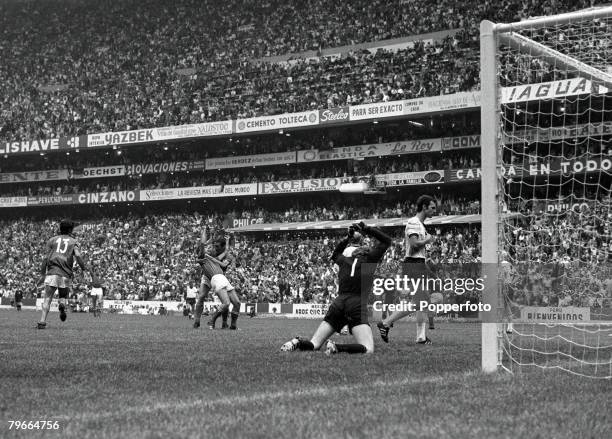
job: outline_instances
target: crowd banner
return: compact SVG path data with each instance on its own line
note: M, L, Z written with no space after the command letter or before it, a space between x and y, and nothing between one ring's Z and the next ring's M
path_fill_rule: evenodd
M125 174L130 175L151 174L156 173L179 172L184 172L198 170L205 170L205 162L201 160L199 161L176 161L152 163L135 163L125 166Z
M204 198L232 197L243 196L253 196L257 195L257 183L244 183L246 184L208 186L196 187L189 187L151 190L144 190L140 191L140 201L148 201L171 200L181 199Z
M402 173L382 174L376 174L376 182L379 183L384 182L388 186L397 186L416 185L427 184L444 183L444 170L433 170L431 171L407 172Z
M474 148L480 148L481 144L481 135L470 135L468 136L447 137L441 139L442 146L442 150L445 151L461 149Z
M305 303L307 304L293 304L292 307L293 308L290 317L295 318L318 319L322 319L327 312L329 304L323 304Z
M445 171L445 182L450 183L450 182L467 181L477 181L481 180L481 168L468 168L466 169L454 169Z
M596 172L603 172L608 174L612 174L612 159L609 154L601 154L598 156L594 156L590 159L578 159L566 160L558 158L552 158L549 162L538 164L533 164L526 167L527 174L531 176L537 176L560 175L558 174L569 175Z
M423 103L420 109L419 113L427 113L447 111L479 108L481 100L480 92L461 92L457 93L430 97L425 97L421 99ZM404 107L408 110L410 106ZM406 114L416 114L407 112Z
M376 119L391 117L404 116L405 101L388 101L390 102L385 102L369 104L356 105L350 107L350 120L352 121Z
M228 226L232 228L243 227L250 225L257 224L264 224L264 218L260 217L255 217L257 218L231 218L230 222Z
M425 139L362 145L354 145L350 146L333 148L329 150L302 150L297 152L297 159L298 163L304 163L322 161L353 159L394 155L420 153L441 151L441 143L442 139Z
M122 176L126 175L124 165L114 165L116 166L95 167L91 167L85 168L81 170L73 170L71 177L77 179L84 179L106 177Z
M0 154L30 153L43 153L60 149L60 138L53 138L51 139L47 139L11 142L0 142Z
M327 312L329 304L317 304L313 303L299 304L263 303L242 303L240 309L240 313L245 313L250 312L254 306L259 313L278 315L289 318L316 319L320 319L324 317ZM135 300L117 300L108 298L102 301L102 308L106 310L113 310L118 313L127 314L158 315L161 307L168 311L182 313L186 303L181 301ZM204 310L211 312L219 308L220 302L207 301L203 303ZM53 299L50 310L52 312L58 312L58 299ZM44 299L38 298L35 303L37 310L41 310Z
M93 134L88 135L86 144L81 146L94 147L116 145L120 146L134 144L176 140L181 139L226 135L232 134L232 120L197 124L190 124L157 128L153 128L116 132Z
M545 142L557 140L570 139L589 137L594 137L608 135L612 135L612 122L604 122L602 123L597 123L583 124L565 127L564 126L545 128L532 128L519 131L514 131L511 136L505 134L504 143L508 144L519 143L526 143Z
M256 117L245 119L237 119L236 124L236 133L264 131L313 126L319 124L319 111L306 111L297 113L288 113L277 115Z
M81 179L135 175L160 173L175 172L185 172L197 170L204 170L205 166L204 161L171 161L169 162L147 163L135 163L127 165L120 165L101 167L95 167L85 168L81 170L73 170L70 174L70 178Z
M110 300L108 299L103 301L102 309L113 309L122 314L142 314L146 315L155 314L159 314L159 310L163 304L166 311L178 312L182 312L184 305L184 303L180 301L146 301L114 300ZM213 302L205 302L205 309L210 310L210 305Z
M444 180L447 183L469 181L477 181L481 179L481 168L465 168L463 169L457 169L447 170L444 172L445 176ZM521 177L527 172L522 167L510 165L500 168L502 176L510 178L517 177Z
M206 169L219 169L236 168L288 164L296 162L296 151L290 151L286 152L262 154L214 158L206 159L205 164Z
M521 308L521 313L520 320L526 322L544 322L548 323L569 322L585 322L590 321L590 307L531 307L529 306Z
M573 196L563 197L556 199L539 199L537 198L526 201L530 203L532 211L537 214L550 213L566 213L571 211L578 212L582 211L584 209L593 209L597 207L597 203L593 200L585 200L572 195Z
M0 197L0 208L23 207L27 206L28 205L27 201L27 197Z
M332 177L328 178L311 179L297 180L291 180L272 182L262 182L258 183L258 191L259 195L308 192L325 191L337 190L346 179L339 177Z
M87 193L74 194L74 204L100 204L124 202L132 202L139 201L139 196L138 191L113 191L109 192Z
M561 175L567 176L577 174L601 172L612 176L612 158L607 154L602 154L591 159L577 159L567 160L554 158L545 163L526 164L525 166L509 166L501 167L502 175L506 177L540 176ZM481 168L468 168L466 169L445 170L445 182L449 183L453 182L469 180L481 180Z
M586 94L604 94L610 91L605 87L597 84L587 79L578 77L571 79L547 82L543 83L502 88L501 102L505 104L511 103L524 102L535 100L551 99Z
M0 184L5 183L16 183L25 182L44 181L67 180L69 177L69 171L65 169L60 169L56 170L46 170L22 172L0 173Z
M331 109L319 110L319 122L321 125L348 122L349 118L350 111L348 106L342 106L344 107L333 108Z
M50 195L48 196L33 196L27 197L27 206L53 205L58 205L73 204L73 195Z
M223 135L229 135L233 133L233 120L226 120L222 121L194 124L183 125L157 128L157 135L160 140L169 140L191 138L207 137Z

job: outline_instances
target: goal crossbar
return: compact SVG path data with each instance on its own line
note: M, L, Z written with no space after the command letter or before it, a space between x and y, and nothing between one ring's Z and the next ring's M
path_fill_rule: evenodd
M612 90L612 76L608 73L586 64L576 59L564 54L522 35L514 33L499 33L499 41L516 50L522 52L527 51L531 54L545 60L551 64L560 66L571 72L586 75L590 79L594 80L597 84L602 85L608 89L604 91Z
M522 30L537 28L553 25L560 25L570 23L578 23L582 21L590 21L610 15L612 12L612 6L603 6L601 7L595 7L578 11L561 14L554 16L538 17L518 22L510 23L504 23L494 24L494 32L499 33Z

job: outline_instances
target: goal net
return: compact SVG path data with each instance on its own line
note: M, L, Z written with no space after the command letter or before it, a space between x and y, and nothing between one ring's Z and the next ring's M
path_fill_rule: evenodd
M488 371L501 367L513 372L530 367L561 370L594 378L612 379L612 220L611 197L612 171L612 7L603 7L509 24L481 23L483 254L483 263L495 265L497 284L486 289L487 298L496 304L497 314L483 325L483 368Z

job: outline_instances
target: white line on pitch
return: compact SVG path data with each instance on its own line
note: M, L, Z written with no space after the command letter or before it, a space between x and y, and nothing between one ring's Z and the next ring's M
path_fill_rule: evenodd
M210 399L199 399L182 402L159 403L151 405L131 406L118 411L107 411L84 413L78 413L72 415L49 416L50 419L64 420L81 422L105 418L120 417L130 414L139 414L139 415L168 410L183 410L196 407L211 408L217 408L221 405L231 405L248 404L263 401L281 399L289 399L316 396L325 396L330 394L352 392L368 388L373 388L401 386L428 383L447 382L471 376L476 377L480 375L475 372L465 372L458 376L456 372L433 377L414 378L408 378L400 380L388 381L377 380L369 383L349 385L327 386L320 386L307 389L298 389L290 391L263 392L246 395L240 395Z

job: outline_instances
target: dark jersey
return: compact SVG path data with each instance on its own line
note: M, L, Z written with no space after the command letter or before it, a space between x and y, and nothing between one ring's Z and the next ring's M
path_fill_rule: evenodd
M103 285L100 279L97 275L92 275L92 288L102 288Z
M224 274L224 271L217 263L205 257L207 253L216 258L225 251L215 252L214 249L212 253L207 252L205 245L201 244L198 248L197 253L197 258L199 259L199 263L202 268L202 274L210 280L214 275L219 274Z
M47 275L58 275L63 277L72 278L73 276L73 268L75 251L77 248L77 244L76 240L68 235L59 235L50 239L46 245L46 252L48 256L46 272Z
M22 302L23 297L23 293L20 291L16 291L15 294L14 299L16 303Z
M352 256L344 256L343 252L346 245L342 248L342 242L332 256L332 260L339 266L339 271L338 275L339 283L338 294L347 294L358 295L362 294L362 285L364 289L363 293L367 293L372 287L376 265L381 259L391 243L378 242L375 246L367 248L363 247L356 249Z

